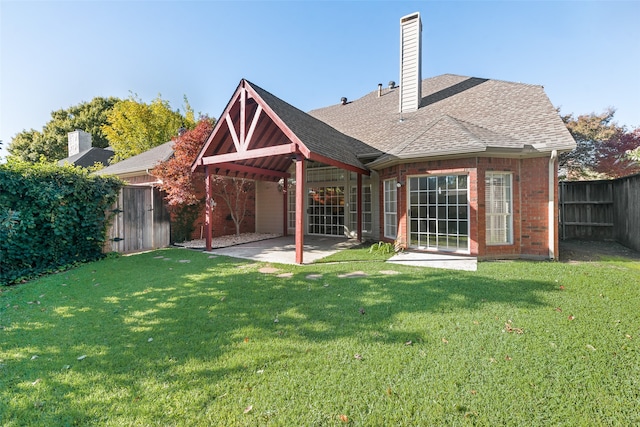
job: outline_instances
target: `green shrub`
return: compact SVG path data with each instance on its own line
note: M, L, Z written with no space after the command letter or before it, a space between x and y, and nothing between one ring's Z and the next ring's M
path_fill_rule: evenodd
M122 183L119 179L94 176L89 175L88 171L71 166L60 167L54 164L43 163L35 164L13 161L0 166L0 284L11 284L81 262L101 258L109 219L107 212L115 200Z
M181 205L170 207L172 213L171 242L184 242L192 239L192 234L195 229L195 221L202 211L202 203L191 205Z
M370 254L371 253L390 254L395 252L395 247L393 243L379 241L379 242L372 244L369 250Z

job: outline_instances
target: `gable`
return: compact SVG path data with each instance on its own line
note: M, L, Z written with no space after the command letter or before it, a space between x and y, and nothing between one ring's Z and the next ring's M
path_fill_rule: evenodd
M365 174L369 173L356 154L361 149L371 152L372 148L334 129L328 125L294 107L261 88L243 79L238 86L209 138L198 155L192 168L194 170L207 166L214 167L214 174L232 176L240 175L254 179L275 180L289 176L288 171L291 165L292 157L297 156Z

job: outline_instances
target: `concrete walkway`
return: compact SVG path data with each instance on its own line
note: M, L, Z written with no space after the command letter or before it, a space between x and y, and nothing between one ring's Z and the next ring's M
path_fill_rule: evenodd
M216 249L207 253L270 263L295 264L295 236L288 236L263 240ZM387 262L393 264L471 271L477 271L477 259L472 257L450 254L438 254L427 252L411 252L407 251L393 256ZM356 246L360 243L354 239L346 239L342 237L304 236L304 243L303 264L309 264L342 250Z
M458 270L473 271L477 271L477 258L468 256L453 254L447 254L427 252L420 252L407 251L396 254L387 261L388 263L415 266L437 268Z

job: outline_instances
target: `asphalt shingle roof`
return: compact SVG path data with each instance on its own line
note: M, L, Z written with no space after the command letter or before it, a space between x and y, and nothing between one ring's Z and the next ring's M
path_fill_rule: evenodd
M423 157L467 153L471 154L483 152L488 149L512 151L516 149L536 152L564 151L574 149L575 143L541 86L447 74L422 80L422 105L417 111L399 113L398 108L400 88L384 89L381 97L377 90L345 105L335 105L311 111L311 115L340 131L385 153L381 159Z
M58 165L62 166L65 164L71 164L87 168L92 166L96 163L100 163L107 165L114 154L113 150L94 147L74 155L58 161Z
M130 174L138 172L144 172L149 169L153 169L156 165L169 159L173 154L173 141L170 141L140 154L126 159L102 169L96 172L97 175L119 175Z
M261 98L300 140L305 146L313 152L364 169L363 163L358 159L357 155L367 153L383 154L380 151L345 133L339 131L330 125L300 110L252 83L248 82Z

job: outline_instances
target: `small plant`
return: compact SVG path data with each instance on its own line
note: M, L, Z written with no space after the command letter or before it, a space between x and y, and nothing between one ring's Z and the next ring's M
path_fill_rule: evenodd
M370 253L388 254L396 252L395 245L394 243L380 241L376 243L375 243L370 247L369 252Z
M369 250L369 253L386 254L398 253L404 251L404 247L401 241L397 240L392 243L380 241L372 245Z

